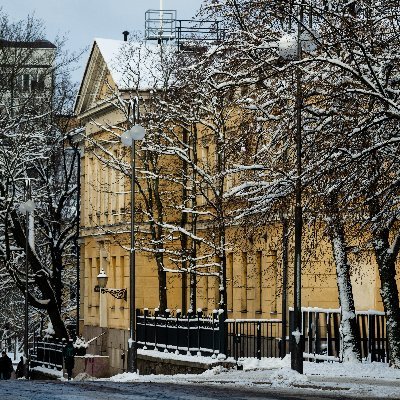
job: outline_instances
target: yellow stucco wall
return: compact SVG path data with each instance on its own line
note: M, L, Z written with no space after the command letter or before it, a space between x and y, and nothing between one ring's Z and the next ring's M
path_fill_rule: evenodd
M106 305L101 305L106 311L106 326L117 329L129 327L129 302L130 192L130 181L124 174L107 164L107 157L129 163L129 150L119 145L117 136L103 130L100 125L117 126L125 122L125 116L100 104L81 116L88 137L83 144L81 187L81 242L82 266L81 277L82 309L81 316L85 325L99 326L100 294L94 291L97 275L102 267L109 277L108 288L128 288L128 301L118 300L106 294ZM244 230L238 227L229 228L227 235L228 246L227 257L227 300L229 316L236 318L275 318L281 316L282 306L282 238L281 225L272 218L272 222L261 228ZM302 306L338 308L338 299L335 272L330 245L322 235L323 229L305 226L304 231L302 286ZM379 279L374 259L367 254L356 261L352 260L353 269L352 276L356 309L382 309L379 291ZM158 286L156 262L151 254L137 251L136 266L136 304L138 308L147 307L151 309L158 306ZM198 276L197 281L197 306L208 312L218 307L218 278L214 276ZM167 272L168 307L172 309L182 308L181 299L181 274ZM200 160L206 165L216 158L212 143L204 131L199 133L198 152ZM292 305L293 245L291 241L289 245L288 296L288 305ZM98 91L97 102L107 95L110 87L104 84ZM234 178L226 180L224 188L228 189L238 182ZM104 155L92 144L91 138L103 146ZM148 227L139 221L137 225L141 232ZM140 196L137 196L137 207L142 207ZM167 268L175 267L165 258ZM171 209L167 218L175 217ZM98 160L108 153L104 160ZM203 204L199 195L199 205ZM165 165L169 168L168 158ZM170 168L179 168L178 164ZM207 228L205 219L202 223Z

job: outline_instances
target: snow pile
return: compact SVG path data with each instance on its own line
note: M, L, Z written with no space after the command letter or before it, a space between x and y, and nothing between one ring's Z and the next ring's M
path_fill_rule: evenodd
M276 358L263 358L259 361L257 358L253 358L239 359L238 364L242 366L244 371L274 369L286 367L290 366L290 356L286 356L284 359Z
M140 374L134 373L125 372L120 374L111 377L111 378L104 379L102 380L107 380L113 382L131 382L140 380L142 381L144 377L139 375ZM153 375L149 375L148 377L152 376Z
M229 372L230 371L226 368L220 365L214 367L213 368L208 370L201 374L202 377L205 377L209 376L210 377L218 375Z
M279 387L292 386L296 384L303 384L308 382L308 377L297 372L293 370L289 367L284 367L274 372L270 375L271 383L273 387Z
M91 381L96 380L96 379L87 373L85 372L81 373L80 373L72 380L77 381Z

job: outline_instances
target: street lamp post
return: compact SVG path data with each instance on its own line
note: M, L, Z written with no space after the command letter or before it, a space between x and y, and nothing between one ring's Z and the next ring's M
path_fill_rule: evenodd
M80 315L80 246L79 242L80 226L80 190L81 186L80 182L81 168L81 154L78 145L75 145L74 150L75 156L77 160L77 185L76 208L77 212L76 229L75 243L76 259L76 337L80 337L80 329L79 325Z
M83 129L79 128L80 129L74 131L69 137L72 149L74 153L74 157L77 163L76 170L77 177L76 181L77 185L76 206L77 213L75 242L76 260L76 326L76 337L80 337L80 329L79 325L80 315L80 246L79 242L80 228L80 201L81 193L80 195L81 187L80 177L81 173L81 152L80 147L83 137L81 133Z
M301 158L302 148L302 114L303 98L301 78L301 70L299 66L296 70L296 171L295 194L295 232L294 271L294 323L292 337L293 343L291 361L291 368L302 374L303 372L303 345L302 326L301 303L301 263L302 241L302 227L303 223L302 210L302 184L301 180L302 168ZM297 59L301 60L302 51L301 44L301 23L298 23L297 42ZM302 21L302 8L301 13L300 21Z
M138 99L136 96L133 103L133 126L121 135L121 140L122 144L131 148L131 205L130 209L131 213L131 235L130 258L130 337L128 345L128 372L136 372L137 368L137 354L135 312L136 314L136 304L135 275L136 271L135 248L135 195L136 165L135 142L144 139L145 133L145 129L140 125L136 124L139 114L139 108Z
M34 211L35 207L35 203L31 199L31 188L29 179L26 179L25 196L25 202L21 203L18 210L22 213L25 213L25 286L24 319L24 355L27 361L28 357L28 338L29 330L28 326L29 312L28 285L29 271L29 257L28 257L30 242L30 214ZM25 377L28 378L28 369L27 367L24 369L25 373Z
M302 182L301 178L302 172L302 162L301 158L302 150L302 111L303 103L302 80L301 67L296 67L296 169L295 194L295 230L294 234L295 238L294 261L294 283L293 330L291 334L292 343L291 348L291 368L299 373L303 373L303 341L302 326L301 303L301 264L302 242L302 227L303 223L302 210ZM299 15L299 19L297 25L297 36L287 35L281 39L278 45L279 52L281 57L287 60L295 60L300 61L302 57L302 42L306 42L306 45L311 46L309 36L302 34L303 26L303 1L300 6Z

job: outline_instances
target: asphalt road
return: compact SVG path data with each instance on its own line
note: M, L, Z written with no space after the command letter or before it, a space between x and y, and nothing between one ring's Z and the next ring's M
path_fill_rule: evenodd
M183 400L211 400L228 399L232 400L251 399L280 400L303 400L308 399L312 400L323 399L355 399L344 392L334 395L327 390L321 391L294 388L288 389L269 388L264 385L250 387L247 389L242 387L238 388L224 385L207 385L203 384L195 385L188 385L153 383L120 383L95 381L91 382L31 381L18 380L11 380L7 381L0 381L0 400L7 400L123 400L147 400L151 399L170 400L174 399Z

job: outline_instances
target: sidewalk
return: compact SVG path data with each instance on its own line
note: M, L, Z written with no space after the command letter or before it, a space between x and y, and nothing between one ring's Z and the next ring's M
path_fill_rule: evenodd
M383 398L400 399L400 370L391 369L387 364L379 363L345 364L324 362L322 363L304 362L304 374L301 375L290 369L290 357L283 359L265 359L261 360L249 359L243 361L243 370L228 370L218 366L199 375L141 375L126 373L115 376L105 380L116 382L147 382L192 384L225 385L237 387L272 388L288 390L292 389L297 393L302 390L318 393L322 391L337 396L344 395L359 398Z

